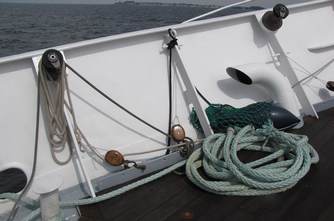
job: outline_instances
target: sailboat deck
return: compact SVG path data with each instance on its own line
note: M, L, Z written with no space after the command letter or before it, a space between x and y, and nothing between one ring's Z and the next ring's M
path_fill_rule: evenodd
M334 139L334 108L320 112L320 120L309 117L305 118L305 126L301 129L293 132L308 135L311 144L318 150L320 157L320 164L313 165L308 175L304 178L292 189L286 192L269 196L251 197L240 197L220 196L205 192L196 187L184 176L179 176L172 173L156 181L131 191L123 195L95 205L79 207L82 215L81 220L94 220L102 221L107 220L120 221L139 220L143 221L150 220L221 220L227 221L240 220L265 220L278 221L282 220L289 221L296 220L311 221L334 220L334 165L333 161L334 157L334 151L333 147Z

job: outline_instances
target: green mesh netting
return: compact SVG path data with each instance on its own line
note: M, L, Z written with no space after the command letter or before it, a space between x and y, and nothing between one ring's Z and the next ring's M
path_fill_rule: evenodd
M252 125L256 128L261 128L270 118L270 111L273 103L265 102L258 102L242 108L236 108L229 105L215 104L211 104L205 111L209 120L212 130L216 133L223 133L229 127L238 127L242 128L248 125ZM193 109L190 115L190 121L196 130L203 133L203 131L196 113L194 109Z

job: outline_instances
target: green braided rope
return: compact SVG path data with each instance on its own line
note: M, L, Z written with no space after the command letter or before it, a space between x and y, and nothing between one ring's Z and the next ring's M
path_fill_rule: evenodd
M316 164L319 160L318 154L308 142L307 136L295 135L279 131L271 125L267 125L262 129L255 129L250 126L246 126L235 133L234 129L230 128L227 130L227 134L215 134L209 137L204 141L202 149L196 150L189 158L186 165L186 173L188 178L197 186L209 192L224 195L236 195L243 196L272 194L284 191L296 185L298 181L306 175L310 168L311 164ZM255 151L263 151L269 153L269 155L258 160L248 163L244 163L239 160L237 153L242 150ZM210 179L203 178L197 169L203 168L204 172Z
M33 200L29 198L23 198L22 200L21 198L20 205L21 205L29 209L35 209L39 206L39 202L37 200ZM0 194L0 199L5 199L13 201L16 201L18 199L19 195L15 193L2 193L4 194Z
M34 210L26 217L25 217L24 221L29 221L37 219L40 215L41 214L41 210L42 209L38 208ZM59 221L63 220L61 219L63 218L59 217Z

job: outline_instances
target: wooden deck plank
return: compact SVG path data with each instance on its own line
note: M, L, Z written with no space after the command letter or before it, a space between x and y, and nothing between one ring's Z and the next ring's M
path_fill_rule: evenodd
M127 193L123 196L112 199L105 202L99 205L102 214L105 220L130 220L134 217L138 217L143 215L153 210L172 198L174 195L178 194L183 191L183 189L187 187L187 184L178 181L179 177L175 175L174 176L164 177L159 181L165 185L157 185L154 183L150 183L146 185L135 190L131 191ZM119 200L123 197L127 197L131 200L127 201ZM176 182L179 185L175 185Z
M189 182L186 177L173 174L169 174L161 179L115 198L96 205L81 207L81 211L84 218L81 220L113 220L120 221L139 220L143 221L156 220L164 220L168 221L179 220L222 220L226 221L243 220L270 220L274 221L283 220L287 221L291 220L315 221L334 220L334 176L332 171L334 171L334 144L334 108L320 113L320 120L309 118L305 118L305 126L301 129L293 132L309 135L310 143L319 151L320 159L320 164L312 166L309 174L304 178L292 189L286 192L269 196L249 197L235 197L219 196L202 191Z

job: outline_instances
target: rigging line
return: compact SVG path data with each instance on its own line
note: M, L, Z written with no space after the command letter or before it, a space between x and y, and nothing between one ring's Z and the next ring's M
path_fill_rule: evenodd
M172 52L173 48L178 45L178 40L176 37L176 33L174 30L170 29L168 29L168 33L171 39L169 43L167 44L169 52L169 74L168 78L169 84L169 111L168 130L168 135L167 146L170 146L171 142L171 138L172 138L171 134L172 126L172 107L173 109L172 102L173 102L172 97L172 79L173 81L172 74ZM169 154L170 152L169 148L166 152L166 154Z
M75 130L76 138L81 148L82 146L86 147L87 146L97 157L103 161L104 161L104 159L102 155L98 152L92 148L91 148L92 146L79 127L77 121L75 113L73 108L73 104L72 99L70 95L70 90L68 82L67 75L65 68L64 67L64 72L65 84L66 92L68 103L64 101L66 107L70 112L73 119L73 122ZM84 144L85 142L86 146ZM81 141L83 140L84 142Z
M168 134L156 127L139 117L127 109L111 98L106 94L99 89L85 78L81 75L67 63L65 63L66 67L67 67L76 75L83 81L87 84L102 96L108 100L122 110L131 116L149 127L158 132L168 137L170 137L170 135Z
M34 154L33 159L33 163L32 170L29 181L28 182L23 190L15 202L13 207L7 220L7 221L11 221L14 220L15 217L19 208L18 205L22 198L27 192L31 185L35 175L37 162L38 143L39 137L39 132L40 112L40 83L41 79L40 78L40 74L38 74L37 97L37 105L36 116L35 135Z
M328 82L316 76L309 76L311 75L301 69L295 68L294 69L304 75L306 75L306 78L310 79L311 78L312 78L318 81L323 84L325 84ZM296 84L297 84L299 83L295 83L292 88L296 86Z
M171 149L181 147L186 145L186 143L179 143L174 145L158 148L160 149L157 149L149 150L145 151L132 153L127 153L123 154L124 157L133 156L141 155L151 153L157 152L165 150L173 150ZM194 145L202 144L204 140L205 139L198 139L200 140L193 141ZM191 140L190 138L187 139Z
M198 89L196 86L195 89L198 94L203 100L204 101L209 105L213 104L209 101L208 100Z
M172 118L172 48L170 48L169 51L169 74L168 78L169 84L169 111L168 128L168 135L169 135L167 139L167 146L170 146L171 142L171 136ZM167 155L169 152L170 151L167 151Z
M182 89L179 89L179 84L178 80L179 80L177 75L175 74L174 73L173 86L173 96L174 94L173 101L173 118L172 122L175 124L180 124L180 120L178 114L178 105L179 107L178 98L178 93L176 93ZM174 67L173 70L175 70Z
M287 55L285 55L288 59L295 63L296 65L300 67L308 73L308 76L305 77L300 80L293 85L292 86L293 89L295 87L306 80L308 80L310 78L314 78L318 80L322 83L324 83L325 80L321 79L316 76L317 75L326 68L332 63L334 62L334 59L332 59L324 65L314 72L312 73L306 69L303 65L299 64L298 62Z
M210 11L206 13L193 18L187 20L182 22L181 24L187 23L203 18L216 13L223 10L236 6L240 5L254 1L256 0L245 0L243 1L238 2L225 6L223 6L217 9Z
M294 63L301 68L307 73L311 75L312 73L308 70L301 64L295 60L291 57L287 55L283 55L285 56Z

